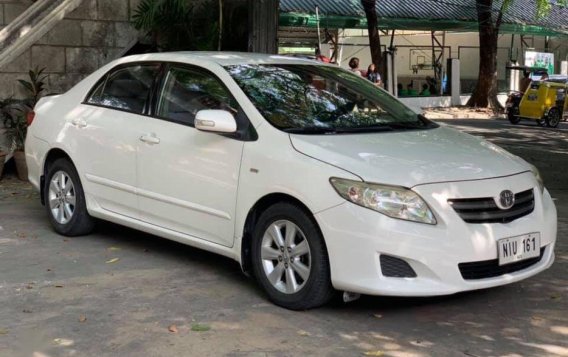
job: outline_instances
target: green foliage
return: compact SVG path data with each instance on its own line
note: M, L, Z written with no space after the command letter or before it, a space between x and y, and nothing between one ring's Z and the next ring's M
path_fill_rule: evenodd
M191 0L143 0L135 11L133 17L133 22L136 29L148 32L150 36L154 50L164 51L187 50L215 50L218 37L218 8L205 5L200 6L192 4Z
M45 69L36 69L28 71L29 80L19 80L19 82L27 93L27 97L20 101L11 98L4 100L0 100L0 118L2 119L8 141L12 142L13 148L17 151L24 151L25 141L28 126L26 117L28 112L34 108L37 102L45 90L45 81L48 75L44 74Z
M537 18L542 18L548 15L550 12L552 8L552 4L555 3L560 6L566 7L568 5L568 1L566 0L558 0L554 1L548 0L535 0L537 8L536 15Z
M564 7L568 6L568 0L534 0L536 5L536 12L535 17L538 19L545 17L550 13L553 4ZM515 5L515 0L503 0L501 8L501 11L506 12L511 6Z
M17 111L19 112L15 114L4 118L4 126L6 130L6 136L9 142L13 142L13 148L17 151L22 151L24 150L26 134L27 134L27 124L25 116L22 111Z
M36 67L34 70L29 70L28 74L29 76L29 81L23 80L19 80L19 82L24 88L27 93L27 97L24 101L24 105L26 105L29 109L33 109L38 100L45 89L45 81L48 75L44 74L45 68L40 69Z
M2 119L8 141L13 143L14 148L17 150L23 150L24 143L27 130L27 125L21 108L18 106L22 103L11 98L4 100L0 100L0 118Z

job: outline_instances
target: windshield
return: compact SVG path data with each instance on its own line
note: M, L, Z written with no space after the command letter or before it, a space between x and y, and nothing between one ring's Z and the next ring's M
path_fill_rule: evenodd
M383 90L379 89L371 82L361 77L337 67L306 64L293 64L249 65L228 65L227 70L261 113L273 126L288 132L309 134L328 133L357 132L430 128L437 126L416 113Z

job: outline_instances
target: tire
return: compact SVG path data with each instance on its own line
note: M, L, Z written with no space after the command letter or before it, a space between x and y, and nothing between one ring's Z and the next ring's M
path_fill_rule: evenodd
M331 284L329 260L321 232L309 214L299 207L293 204L284 202L273 205L261 214L254 228L252 240L252 264L254 274L259 284L266 292L270 300L277 305L292 310L306 310L324 305L332 298L335 292ZM288 232L295 232L292 239L286 238ZM275 244L279 237L281 245Z
M66 236L77 236L89 234L93 231L95 223L94 219L87 212L85 197L84 192L77 171L71 162L63 157L50 164L46 177L44 194L45 204L49 219L55 231L60 234ZM60 184L63 180L64 184Z
M517 111L515 110L510 110L507 114L509 122L513 124L518 124L521 120L521 119L518 115Z
M556 128L560 122L562 118L561 119L561 114L559 110L557 110L559 109L554 107L549 110L548 115L547 115L545 120L548 127Z

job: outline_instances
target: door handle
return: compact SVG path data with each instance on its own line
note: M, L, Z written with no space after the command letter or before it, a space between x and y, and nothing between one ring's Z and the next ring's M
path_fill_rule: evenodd
M75 118L71 120L71 124L79 128L83 128L87 126L87 122L84 119L80 118Z
M160 143L160 139L153 134L148 134L140 137L140 141L150 144L158 144Z

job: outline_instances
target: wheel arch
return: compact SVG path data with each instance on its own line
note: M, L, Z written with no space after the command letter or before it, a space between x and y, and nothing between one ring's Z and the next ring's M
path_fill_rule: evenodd
M47 173L50 165L58 159L63 158L67 159L75 168L77 168L70 156L66 153L63 149L55 147L50 149L47 153L44 160L40 180L40 196L42 205L45 205L45 190L46 186L45 182Z
M311 210L299 199L291 195L284 193L270 193L257 200L255 204L249 210L244 224L240 250L241 265L243 272L249 274L252 270L252 260L251 253L252 235L256 222L262 213L269 207L275 204L284 202L293 204L303 210L306 214L314 223L322 235L321 229ZM327 248L324 236L324 245L327 252Z

